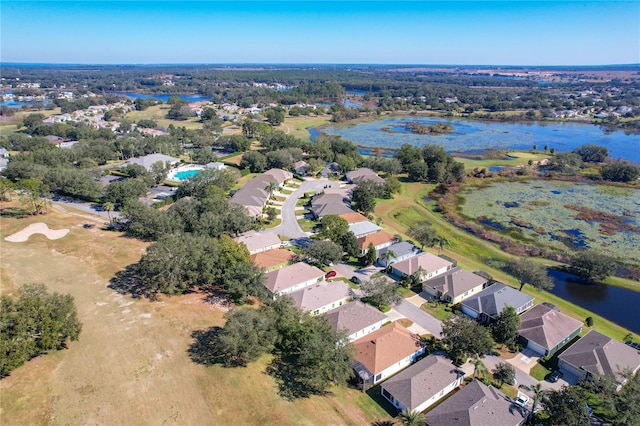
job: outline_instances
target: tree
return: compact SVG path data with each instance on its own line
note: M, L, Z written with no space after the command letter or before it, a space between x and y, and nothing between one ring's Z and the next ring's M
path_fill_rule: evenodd
M516 376L516 372L514 367L510 364L506 362L501 362L496 365L496 367L493 371L494 378L500 382L501 386L505 383L510 384L514 382Z
M10 201L15 190L15 185L10 180L5 177L0 177L0 201Z
M312 242L306 247L302 249L302 253L312 261L321 265L329 265L338 262L341 258L343 253L341 247L331 241L323 240L317 240Z
M631 182L637 180L640 175L640 167L626 161L615 161L604 165L601 170L601 175L604 180L616 182Z
M574 152L563 152L556 155L551 159L550 163L550 167L555 170L562 172L570 172L572 173L583 166L582 157L578 154Z
M394 306L402 300L398 285L384 276L379 276L370 280L364 281L359 285L363 295L363 301L377 307L386 306Z
M352 206L357 210L361 212L365 215L373 212L375 208L376 204L376 192L371 191L371 187L363 182L356 187L352 192Z
M82 325L77 317L77 313L73 297L68 294L48 293L44 284L27 284L20 287L16 298L3 295L0 301L0 378L6 376L14 369L24 364L27 360L52 350L59 350L65 348L68 342L78 340Z
M245 366L250 362L257 360L262 354L271 352L274 348L276 337L276 330L271 317L267 315L262 311L249 308L237 308L228 312L224 317L227 321L217 337L215 349L224 363L228 366Z
M558 390L554 390L545 392L542 399L546 411L553 420L554 425L563 426L581 426L589 423L589 417L586 410L588 400L584 389L578 386L565 386Z
M396 254L393 250L387 249L380 255L380 259L384 261L386 265L386 269L389 270L391 265L391 260L395 259L397 255Z
M539 403L543 396L543 389L541 384L537 383L529 387L523 384L519 385L524 389L534 393L533 402L531 410L529 413L528 422L531 422L536 411L538 407Z
M266 208L265 212L268 222L271 222L277 218L278 214L278 210L273 207L269 207L267 208Z
M264 113L265 117L269 123L273 126L277 126L284 122L285 116L284 110L281 108L269 108Z
M583 162L590 162L601 163L606 161L609 156L608 148L593 144L586 144L575 148L572 152L577 154L581 156Z
M507 268L509 273L515 277L519 282L520 286L519 290L521 291L525 284L529 284L538 289L552 289L554 285L545 268L539 265L527 258L522 258L509 262Z
M609 256L607 256L594 250L583 250L578 252L576 256L574 256L570 263L571 272L588 280L593 280L600 281L604 280L613 273L617 265L616 260Z
M21 179L16 186L20 190L19 197L20 202L29 206L32 214L35 215L47 212L48 201L45 197L49 194L49 188L41 181L33 179Z
M238 182L239 174L237 170L232 168L225 168L221 170L213 169L206 169L201 171L180 185L175 195L176 199L187 197L205 198L212 190L219 189L224 193L228 191Z
M364 258L367 265L372 265L376 260L377 256L377 252L373 244L371 243L370 243L365 254Z
M512 350L516 350L516 343L518 336L518 330L521 320L515 309L511 306L507 305L497 317L495 322L492 323L490 327L493 338L497 343L504 344Z
M474 369L472 378L474 379L478 376L480 375L484 378L488 371L487 367L486 366L482 360L478 358L474 358L469 361L472 366L473 364Z
M342 235L339 243L344 251L348 256L355 257L360 257L360 244L357 238L353 232L349 231Z
M251 173L261 173L265 171L267 166L267 159L264 155L257 151L249 151L243 155L240 164L240 168L249 168Z
M493 349L494 343L487 329L470 318L466 316L457 316L442 323L442 342L448 347L449 353L453 359L459 359L464 356L482 357Z
M135 200L147 194L147 185L142 178L137 178L130 178L111 182L105 192L104 199L106 202L110 202L117 206L122 206L128 201Z
M424 246L432 247L436 243L437 239L437 235L436 231L432 228L430 223L426 222L421 222L413 225L407 230L407 234L421 244L421 249L424 249Z
M407 166L415 162L417 159L422 157L422 151L417 147L413 145L409 144L404 144L395 152L395 158L399 160L403 167L405 171L408 171Z
M347 221L343 218L337 215L326 215L321 220L321 236L339 244L343 235L348 232L349 225Z
M109 219L109 223L112 227L113 224L113 221L111 213L115 208L114 204L111 202L104 202L102 205L102 209L107 212L108 217Z
M429 168L427 164L420 160L415 162L411 163L405 167L408 173L408 177L411 181L418 182L427 182L429 178Z
M436 244L438 247L438 255L442 255L442 250L446 247L450 247L451 245L450 241L445 237L440 235L436 237Z
M426 420L424 415L418 411L403 410L399 415L399 424L403 426L426 426L427 424Z

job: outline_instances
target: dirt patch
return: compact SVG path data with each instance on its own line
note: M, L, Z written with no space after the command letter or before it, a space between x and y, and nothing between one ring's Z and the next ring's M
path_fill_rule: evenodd
M47 224L40 222L29 225L24 229L5 238L6 241L13 242L26 242L32 234L42 234L46 236L49 240L56 240L64 237L69 233L69 229L65 229L55 230L49 228Z
M397 323L406 328L407 328L413 325L413 321L410 320L406 318L403 318L396 321Z

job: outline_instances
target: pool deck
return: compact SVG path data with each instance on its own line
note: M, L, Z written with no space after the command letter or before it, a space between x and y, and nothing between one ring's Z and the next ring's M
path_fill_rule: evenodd
M180 179L176 177L177 173L189 171L198 171L206 169L201 165L195 165L189 164L191 165L183 165L170 170L167 176L166 180L177 182L181 182L185 179Z

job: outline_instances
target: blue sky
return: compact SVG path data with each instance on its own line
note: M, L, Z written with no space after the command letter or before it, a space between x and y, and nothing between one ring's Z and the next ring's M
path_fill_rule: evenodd
M488 2L479 1L339 2L204 1L186 2L156 1L65 1L0 1L0 61L8 62L119 64L188 63L352 63L401 64L587 65L640 63L640 1L564 1L522 2L517 0Z

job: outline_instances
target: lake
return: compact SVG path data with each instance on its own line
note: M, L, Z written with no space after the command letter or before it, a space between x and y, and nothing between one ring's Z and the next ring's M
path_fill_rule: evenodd
M640 335L640 316L637 311L640 306L640 292L633 291L625 288L601 284L584 284L567 280L576 276L565 272L550 269L549 274L553 279L556 286L549 292L553 294L603 317L635 333Z
M134 100L138 98L147 99L152 98L167 103L170 96L178 96L179 98L188 102L208 101L212 98L208 96L188 94L144 94L132 92L115 92L111 94L113 94L121 96L125 96L130 99Z
M536 144L541 151L546 144L550 148L554 148L557 152L570 151L583 144L595 144L607 147L612 158L622 158L640 164L640 135L627 135L622 130L609 131L600 126L579 123L541 122L514 123L510 122L489 122L473 120L405 116L351 124L338 124L320 129L322 133L341 136L362 147L380 147L396 149L405 143L421 146L428 144L439 144L449 152L481 152L488 149L511 150L531 149ZM426 135L416 134L405 131L405 125L409 122L417 122L427 125L444 122L453 125L453 132L439 135Z

